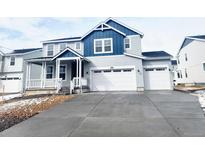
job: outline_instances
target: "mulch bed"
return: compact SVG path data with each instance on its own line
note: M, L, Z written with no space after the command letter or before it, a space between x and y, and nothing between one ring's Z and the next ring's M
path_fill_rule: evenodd
M9 110L4 112L0 112L0 131L2 131L8 128L25 120L37 114L54 106L58 104L60 104L67 100L71 99L75 96L69 95L52 95L51 97L50 95L48 100L38 104L27 105L22 107Z

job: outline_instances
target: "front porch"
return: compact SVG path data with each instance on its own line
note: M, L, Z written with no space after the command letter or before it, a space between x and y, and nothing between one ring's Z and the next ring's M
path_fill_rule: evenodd
M88 79L84 77L84 66L89 62L83 57L77 56L75 57L69 57L47 58L43 58L33 59L27 60L26 77L25 90L28 91L34 90L32 91L52 90L56 92L54 93L57 93L61 91L66 90L67 93L73 93L77 88L79 93L82 93L83 88L88 88Z

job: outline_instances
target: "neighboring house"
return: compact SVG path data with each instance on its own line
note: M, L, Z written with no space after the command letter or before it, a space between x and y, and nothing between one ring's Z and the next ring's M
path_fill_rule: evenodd
M0 76L0 80L1 84L0 88L0 92L8 93L12 93L23 92L24 90L25 85L26 65L24 60L28 58L32 58L41 56L42 54L42 49L40 48L31 48L29 49L21 49L15 50L10 53L6 53L3 55L2 70ZM35 71L36 74L40 73L38 72L40 71Z
M205 84L205 52L204 54L205 48L205 35L200 35L196 36L189 36L185 38L181 46L177 55L177 61L178 65L177 72L177 83L180 84L186 84L190 85L197 84Z
M152 51L150 52L143 52L142 55L144 56L143 60L144 74L144 86L145 90L157 90L166 89L168 90L173 88L173 70L171 62L172 57L173 56L164 51Z
M142 91L145 89L151 90L160 89L172 89L172 83L170 69L171 62L170 57L172 56L162 51L156 52L142 53L141 48L141 39L143 38L143 34L139 31L132 28L112 18L108 18L108 19L100 23L81 37L75 37L58 39L43 41L43 53L41 57L27 59L26 90L57 90L69 88L71 92L75 89L79 89L81 91L86 88L92 91L125 91L129 90L136 91ZM32 75L33 70L32 63L41 67L41 74L37 77Z

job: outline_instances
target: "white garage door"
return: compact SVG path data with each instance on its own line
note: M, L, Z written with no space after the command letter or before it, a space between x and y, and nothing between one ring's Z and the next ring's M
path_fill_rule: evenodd
M166 67L159 67L155 68L144 68L144 78L145 90L168 90L172 89L171 84L170 73L168 68Z
M91 87L92 91L131 91L136 90L137 85L136 84L136 75L134 67L132 68L125 68L109 69L102 69L92 70L91 73Z
M0 78L0 92L9 93L13 93L20 92L21 90L21 79L18 77L8 77L6 78Z

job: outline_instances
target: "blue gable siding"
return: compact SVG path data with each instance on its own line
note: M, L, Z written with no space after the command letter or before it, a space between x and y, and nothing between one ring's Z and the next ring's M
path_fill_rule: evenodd
M124 50L124 36L113 30L105 30L103 31L94 31L84 38L84 56L96 56L113 55L119 55L123 54ZM112 38L113 40L113 53L98 54L94 54L94 39L100 39L102 38Z
M110 25L111 26L114 28L115 28L120 31L126 34L127 35L135 35L139 34L135 32L117 23L111 20L109 20L106 24Z
M68 50L66 51L59 56L58 58L67 57L78 57L76 55Z

